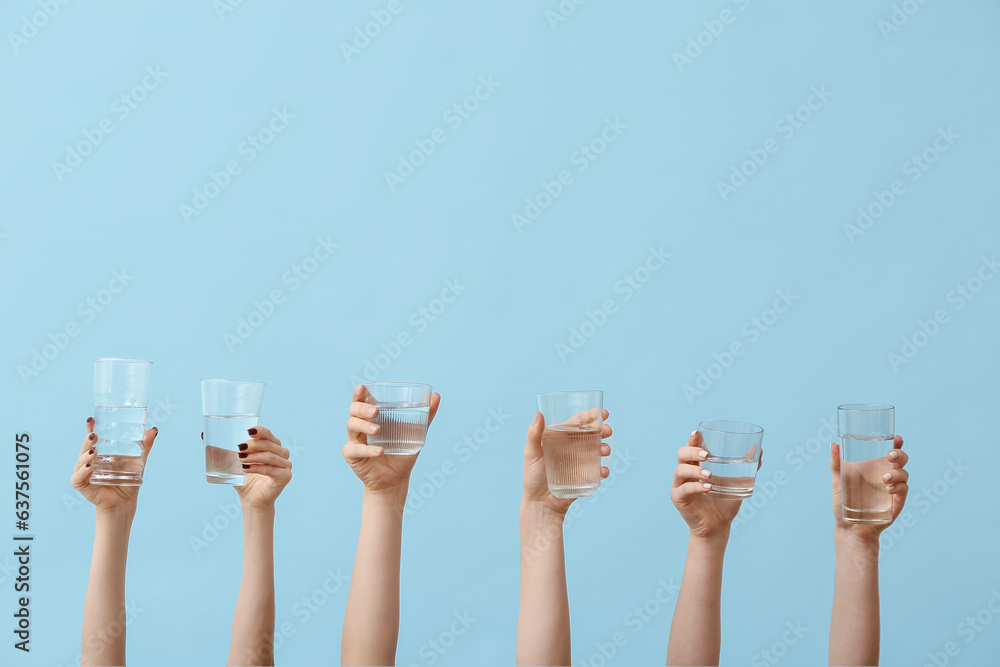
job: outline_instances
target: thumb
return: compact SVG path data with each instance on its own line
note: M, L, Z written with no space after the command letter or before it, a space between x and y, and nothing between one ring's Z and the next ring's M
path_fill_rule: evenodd
M540 412L536 412L535 418L530 425L527 432L525 451L524 455L526 460L532 460L542 457L542 451L541 440L545 425L544 418Z
M142 460L143 464L145 464L154 442L158 434L158 428L154 426L145 432L142 442L143 447Z

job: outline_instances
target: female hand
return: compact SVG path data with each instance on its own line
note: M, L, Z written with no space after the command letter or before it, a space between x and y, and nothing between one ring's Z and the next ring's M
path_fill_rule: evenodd
M281 441L266 428L259 425L248 429L249 439L238 445L238 456L246 473L244 484L235 488L243 505L259 509L271 508L283 489L292 480L292 467L288 450L281 445Z
M575 498L561 499L549 492L542 445L542 437L545 427L544 417L537 411L535 417L527 432L523 469L523 502L564 515ZM596 414L591 411L584 411L569 419L566 424L583 424L593 421ZM603 441L612 435L612 428L607 423L603 423L601 429L601 437ZM611 448L607 443L601 442L601 457L611 456ZM605 479L611 474L607 466L602 466L600 470L601 479ZM603 409L603 419L608 420L609 410Z
M908 491L908 473L904 468L908 460L908 455L902 451L903 438L897 434L894 439L893 448L884 459L867 461L860 464L850 464L859 466L857 471L865 481L874 486L873 480L880 477L882 483L877 485L877 488L886 490L892 498L892 510L891 521L886 524L863 524L846 522L843 517L841 469L842 465L840 446L836 443L831 443L832 499L836 533L853 536L867 543L877 543L880 533L891 525L903 509ZM877 473L888 468L881 476Z
M729 528L741 505L742 499L736 498L724 498L707 494L712 487L711 473L699 465L708 458L709 453L703 446L703 439L700 431L694 431L689 437L687 444L679 449L677 453L678 465L675 470L672 483L671 500L689 527L692 536L706 538L728 533ZM762 452L757 469L762 463Z
M89 417L86 423L87 435L83 441L76 465L70 481L73 487L99 510L109 510L129 506L134 510L140 486L116 486L91 484L90 480L93 473L93 464L99 454L96 450L98 438L94 431L94 417ZM141 462L144 469L149 453L158 434L158 429L154 427L145 431L142 442L143 450L141 456Z
M349 418L346 425L348 440L341 451L345 459L367 490L380 491L396 489L406 485L418 455L384 455L384 448L367 444L367 437L378 433L382 427L372 421L378 414L378 407L366 402L369 393L364 385L359 385L354 390L349 411ZM440 393L431 393L428 421L428 429L434 419L440 403Z

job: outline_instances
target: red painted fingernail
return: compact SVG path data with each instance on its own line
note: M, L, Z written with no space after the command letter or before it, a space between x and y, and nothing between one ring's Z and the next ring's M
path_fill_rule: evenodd
M96 434L92 433L88 435L88 440L95 440L96 438Z
M247 458L248 454L249 453L244 452L240 452L239 454L238 452L238 457L242 459L245 458Z
M95 448L92 447L87 453L91 455L94 454Z
M237 446L240 451L244 451L248 449L248 444L246 443L241 443Z
M85 467L91 467L91 462L87 462L85 465Z
M204 440L204 432L201 432L201 439Z
M158 433L158 427L154 426L153 425L152 430L157 433Z
M252 428L248 429L248 434L251 435L256 435L257 433L257 429L255 428Z
M94 421L94 418L92 417L88 417L88 418L86 421L88 424Z
M242 464L242 468L245 469L249 469L250 466L247 464Z

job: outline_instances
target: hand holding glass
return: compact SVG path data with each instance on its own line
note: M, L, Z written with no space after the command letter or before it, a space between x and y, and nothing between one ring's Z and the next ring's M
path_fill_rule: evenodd
M762 449L763 428L746 422L716 420L700 422L699 426L702 436L703 446L709 455L701 465L712 474L711 479L712 487L707 494L730 498L744 498L752 495Z
M238 445L248 438L248 429L258 425L260 408L266 383L261 382L225 379L208 379L202 381L206 478L209 483L239 486L244 485L246 476L239 458Z
M94 429L100 439L96 445L97 454L90 483L95 485L138 486L142 484L143 474L142 454L152 362L142 360L115 358L99 358L95 360L94 374L95 418Z
M558 498L575 498L592 496L600 486L601 476L601 456L603 413L603 392L598 390L543 393L536 396L538 410L546 421L542 437L542 446L549 491Z

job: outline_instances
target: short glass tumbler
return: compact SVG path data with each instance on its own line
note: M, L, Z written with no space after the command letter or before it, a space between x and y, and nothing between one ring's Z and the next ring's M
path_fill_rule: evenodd
M600 486L601 453L603 416L603 392L598 390L543 393L536 396L538 411L542 413L545 423L542 439L543 454L549 491L558 498L575 498L592 496Z
M843 518L847 523L878 524L889 524L892 519L892 500L881 477L892 469L887 455L893 449L894 433L894 407L886 404L846 404L838 407L838 417L841 457L841 478Z
M709 480L712 486L708 493L716 496L732 498L746 498L753 494L756 473L760 462L763 428L750 423L723 420L702 421L699 426L702 436L703 446L708 452L708 458L700 465L713 474Z
M266 384L262 382L227 379L207 379L202 381L206 478L209 483L239 486L244 485L246 475L239 457L238 445L249 438L248 429L258 425L260 408Z
M369 434L366 439L369 445L382 447L385 455L414 455L419 453L425 442L429 416L429 410L432 386L427 384L399 382L373 382L364 384L367 391L366 402L378 406L378 413L372 421L381 427L377 434Z
M96 446L97 452L90 483L95 485L138 486L142 484L143 472L142 452L152 363L144 360L116 358L99 358L94 361L95 432L99 438Z

